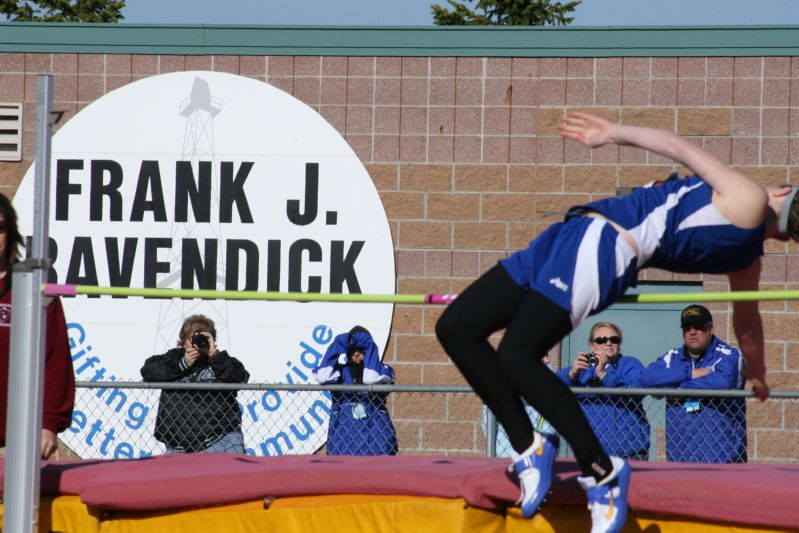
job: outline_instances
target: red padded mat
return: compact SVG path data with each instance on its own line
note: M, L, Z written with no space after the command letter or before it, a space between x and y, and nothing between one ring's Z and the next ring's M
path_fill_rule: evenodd
M518 497L518 488L506 475L507 460L475 457L448 457L403 455L392 457L355 457L303 456L262 457L225 454L192 454L164 456L135 460L58 462L46 463L42 473L42 495L78 494L84 503L106 509L134 511L150 511L258 500L267 497L334 494L397 494L454 498L460 497L477 507L491 509L507 507ZM743 524L790 528L799 526L799 465L774 465L764 464L728 465L634 462L629 504L634 510ZM555 481L548 505L585 505L585 498L576 481L579 472L573 460L557 460Z

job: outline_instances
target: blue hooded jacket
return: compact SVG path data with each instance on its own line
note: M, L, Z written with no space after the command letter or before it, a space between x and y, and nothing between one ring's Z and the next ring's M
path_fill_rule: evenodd
M650 445L650 426L643 408L641 397L616 396L589 394L578 394L577 398L595 434L608 454L627 458L648 453ZM567 375L571 367L560 370L558 374L562 381L571 387L640 388L641 383L642 364L636 357L619 355L615 362L608 364L605 368L606 373L603 379L599 379L596 373L596 367L590 367L579 374L574 380Z
M668 461L715 463L735 463L747 461L746 442L746 415L744 398L669 398L666 404L666 453ZM724 342L714 335L702 358L694 359L685 352L685 345L668 350L664 355L643 370L643 387L694 389L740 389L744 387L740 372L742 361L740 351ZM693 368L707 368L712 370L710 374L696 379L691 378Z
M332 455L395 455L398 450L397 434L386 408L387 393L333 391L328 433L327 454ZM380 361L378 349L370 333L363 328L357 326L349 332L336 336L314 372L317 382L324 384L394 384L395 376L393 369ZM349 360L349 356L356 346L364 353L362 377L358 379L359 373Z

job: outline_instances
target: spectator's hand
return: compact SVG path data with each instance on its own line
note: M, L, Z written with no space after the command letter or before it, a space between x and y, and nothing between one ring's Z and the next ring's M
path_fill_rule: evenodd
M185 350L184 358L185 364L189 367L193 366L204 354L198 350L195 346L192 345Z
M56 452L58 448L58 444L57 437L55 433L47 429L42 429L41 436L41 455L42 459L47 459Z
M206 332L201 332L208 340L208 347L204 349L201 349L201 353L207 350L207 354L211 359L217 355L218 351L215 341L210 333Z
M712 373L712 370L708 368L695 368L693 369L692 370L692 374L691 379L695 379L703 377Z
M590 367L588 361L588 357L586 352L579 352L571 368L568 373L569 377L573 379L577 378L582 372Z
M596 374L600 377L604 377L605 372L605 368L609 362L609 357L603 350L599 350L595 355L597 356L598 362L595 370Z

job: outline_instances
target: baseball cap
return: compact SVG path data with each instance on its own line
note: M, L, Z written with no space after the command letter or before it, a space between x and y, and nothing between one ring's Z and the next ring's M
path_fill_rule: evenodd
M680 326L685 327L691 325L703 326L713 322L712 315L708 309L701 305L695 304L687 307L682 311L681 316Z

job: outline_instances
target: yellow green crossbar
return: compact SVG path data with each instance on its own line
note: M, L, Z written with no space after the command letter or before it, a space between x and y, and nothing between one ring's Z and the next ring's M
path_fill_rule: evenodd
M43 290L46 295L55 296L100 295L120 297L174 298L239 300L270 301L325 302L395 303L404 304L449 303L455 295L410 294L334 294L295 292L269 292L221 290L149 288L107 287L83 285L63 285L47 283L43 285Z
M106 287L82 285L48 283L43 285L44 294L53 296L102 295L119 297L174 298L271 301L327 302L382 303L407 304L447 304L453 301L457 295L445 294L334 294L295 292L223 291L218 290L150 288ZM651 293L635 295L626 295L619 299L619 303L682 303L705 302L766 301L799 299L799 290L780 290L778 291L744 291L681 293Z

